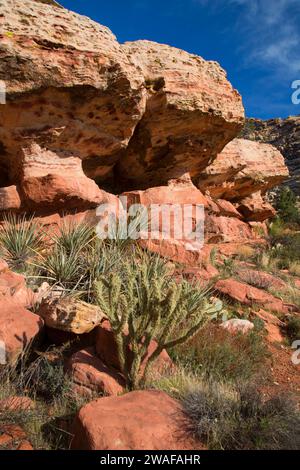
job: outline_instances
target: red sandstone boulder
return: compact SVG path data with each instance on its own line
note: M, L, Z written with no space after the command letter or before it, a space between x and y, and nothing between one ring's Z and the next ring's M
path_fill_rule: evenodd
M175 262L189 266L198 266L202 264L203 260L207 258L207 252L204 248L202 243L195 241L189 241L173 239L167 239L159 238L160 234L158 233L156 239L139 240L139 245L143 248L160 255L165 258L169 259Z
M288 178L289 174L288 170L285 164L284 158L276 148L270 145L243 139L235 139L229 143L211 164L204 170L199 178L198 185L200 189L204 192L208 190L213 197L218 198L223 198L227 200L239 201L252 194L262 190L264 191L277 185Z
M111 397L103 398L93 401L82 408L75 419L73 426L74 437L71 446L72 450L189 450L198 449L197 444L187 437L184 425L185 421L180 404L161 391L135 391L119 397Z
M97 186L95 182L84 174L82 167L82 161L78 158L66 152L52 151L42 148L37 144L33 144L23 149L20 158L20 170L17 176L20 182L22 203L24 208L36 211L53 209L58 210L67 208L72 209L82 210L98 206L101 203L105 203L109 201L109 196Z
M234 217L239 219L241 218L241 214L239 212L230 201L227 201L223 199L217 199L215 202L218 208L219 214L220 215L227 217Z
M27 288L25 278L21 275L13 272L8 269L5 269L5 265L3 265L4 271L0 272L0 300L4 298L4 297L10 300L12 300L17 304L21 306L30 308L34 305L35 301L35 295L31 289Z
M184 184L176 183L171 183L167 186L163 186L150 188L143 191L133 191L124 193L121 195L127 198L129 208L132 204L141 204L148 207L152 204L156 204L160 205L165 204L197 204L205 206L203 207L208 207L208 202L206 198L199 189L194 186L190 180Z
M275 312L285 314L289 312L290 310L289 306L287 305L281 300L275 297L271 294L266 292L265 291L235 280L233 279L227 279L225 280L221 280L216 283L215 288L219 293L237 302L247 305L260 305L263 307Z
M264 200L260 192L253 194L244 199L239 203L238 210L243 216L244 220L248 221L252 221L261 222L270 218L274 217L276 214L276 210L268 202Z
M95 348L91 347L84 350L79 351L73 354L66 363L66 370L71 376L74 383L74 391L84 396L91 397L98 395L116 396L122 394L125 384L120 374L107 366L102 361L96 354Z
M129 144L124 156L120 160L118 166L118 175L127 185L142 188L165 184L168 180L182 177L187 171L195 178L213 157L238 133L238 129L243 121L243 109L239 94L228 83L224 71L214 62L206 62L201 58L169 46L148 41L138 41L124 44L123 49L129 58L143 73L148 94L146 111Z
M0 433L0 448L3 450L33 450L33 447L27 439L26 433L23 428L17 425L13 424L1 424Z
M39 316L27 310L10 299L0 299L0 337L1 347L5 348L6 361L10 363L14 363L29 344L42 333L44 322Z
M97 354L102 361L107 365L116 369L116 370L120 370L120 365L117 350L117 346L108 320L102 322L101 326L96 328L96 350ZM153 365L154 371L158 373L163 372L167 369L171 368L173 365L172 361L166 351L163 351L157 359ZM148 353L143 359L141 367L141 372L145 366L148 358L155 350L158 344L154 341L152 341L149 346ZM128 349L128 356L131 361L132 359L132 354L130 349Z
M249 240L253 239L253 234L251 229L248 224L241 221L237 218L211 215L206 215L205 220L205 224L204 228L205 234L205 239L208 243L229 242L245 242L245 240Z

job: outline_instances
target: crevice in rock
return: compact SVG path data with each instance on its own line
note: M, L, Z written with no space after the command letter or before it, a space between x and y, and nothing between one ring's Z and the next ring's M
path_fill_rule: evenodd
M9 158L7 153L5 147L1 141L0 142L0 188L6 187L11 185L14 184L11 178L10 169L8 165Z

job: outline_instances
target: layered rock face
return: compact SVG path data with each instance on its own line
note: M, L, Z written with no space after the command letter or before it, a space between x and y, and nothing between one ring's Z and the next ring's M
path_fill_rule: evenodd
M137 124L144 113L146 92L143 86L144 77L131 64L112 33L106 28L84 17L60 8L28 0L24 1L4 0L0 7L1 22L0 77L6 84L7 102L0 110L0 132L1 164L10 179L18 184L19 174L15 174L21 163L24 152L28 153L33 142L38 144L43 151L50 151L66 157L76 157L82 160L87 173L100 178L107 177L118 158L121 151L126 148Z
M118 167L120 176L136 187L142 188L160 185L170 179L179 178L188 171L195 178L236 134L243 120L243 109L240 96L227 81L225 73L216 62L207 62L195 55L168 46L147 41L139 41L125 44L123 48L129 59L143 75L148 94L145 112L130 142L124 158L120 159Z
M118 174L117 183L142 188L165 183L172 177L179 177L187 170L196 176L207 164L240 130L244 121L244 113L240 95L233 89L219 65L171 47L144 41L121 46L109 30L86 18L46 2L3 0L0 7L1 22L0 79L5 82L7 104L0 107L0 148L1 186L22 185L22 167L24 158L29 158L34 145L35 159L41 165L49 161L79 158L86 175L104 184L113 180L114 173ZM48 174L57 174L55 167L50 162Z
M138 201L148 207L152 204L203 205L205 209L205 240L208 244L250 241L255 237L250 222L261 222L274 214L273 209L262 199L266 190L287 178L288 172L281 153L271 146L235 138L244 125L244 111L240 95L227 80L225 72L218 64L169 46L146 41L119 44L110 30L84 17L66 10L53 1L3 0L0 6L0 79L6 88L6 104L0 105L0 212L10 211L34 213L43 217L59 213L90 210L102 203L117 203L117 194L126 194L130 205ZM163 236L163 228L158 226L159 238L149 243L147 248L164 253L174 259L194 264L199 262L199 245L177 237L166 241Z
M265 121L257 119L247 119L245 127L242 133L248 139L254 140L261 142L269 143L276 147L285 157L285 162L289 169L291 177L288 184L299 196L300 194L300 116L292 116L286 119L273 119Z

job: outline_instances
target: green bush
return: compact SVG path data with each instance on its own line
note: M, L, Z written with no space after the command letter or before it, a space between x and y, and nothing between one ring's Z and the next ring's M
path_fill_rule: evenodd
M268 356L267 350L261 335L254 330L247 335L241 334L234 335L212 324L207 326L202 329L190 340L185 344L176 347L170 353L175 362L185 367L195 374L199 377L203 377L208 380L212 379L220 381L231 381L250 380L254 375L259 373Z
M211 383L187 395L183 401L184 410L190 421L189 431L201 441L205 441L210 449L237 450L298 450L300 445L300 414L295 402L289 397L285 395L280 395L264 401L260 392L255 384L250 385L246 384L228 388L216 383Z
M300 233L288 233L273 241L273 247L270 253L272 259L276 260L279 269L289 269L290 265L295 262L300 260Z
M120 265L118 271L102 278L96 284L97 299L100 307L109 319L117 343L119 360L121 368L130 389L136 389L147 377L151 366L165 348L171 348L186 341L196 333L200 327L214 315L222 310L222 304L219 300L214 304L210 304L207 298L207 291L193 286L186 282L178 284L168 276L165 262L157 256L146 255L138 260L134 257ZM141 365L150 344L154 338L157 342L158 346L148 359L144 372L141 377L140 371ZM128 348L132 353L133 359L129 359Z
M295 316L291 316L288 320L286 325L286 329L287 335L291 343L296 340L300 340L300 318Z
M276 207L279 216L284 222L289 223L296 223L296 224L300 223L300 214L299 210L297 206L298 200L296 194L288 187L283 187L280 192L276 203Z

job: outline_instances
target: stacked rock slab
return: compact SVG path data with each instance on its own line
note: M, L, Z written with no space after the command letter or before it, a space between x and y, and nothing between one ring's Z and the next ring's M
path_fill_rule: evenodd
M273 215L273 209L264 202L263 195L268 188L278 184L289 175L281 154L271 146L235 138L244 124L244 111L240 95L227 80L225 71L215 62L208 62L200 57L169 46L148 41L138 41L120 45L111 31L89 19L60 7L55 1L2 0L0 7L0 79L6 90L6 104L0 105L0 212L12 211L33 213L44 216L70 211L86 212L102 203L117 203L115 194L126 193L146 201L146 205L154 198L173 203L179 196L179 204L197 204L203 200L207 214L206 239L209 243L251 240L253 234L248 222L260 222ZM169 252L182 253L182 241L176 239Z
M288 178L289 174L288 170L285 164L284 158L276 148L268 144L263 144L248 140L242 139L235 139L229 143L211 164L202 173L198 181L199 188L203 191L209 191L212 196L218 198L223 198L232 201L239 201L251 195L260 191L264 193L269 189L278 185Z
M170 177L180 176L187 170L196 176L208 163L240 130L244 121L244 112L240 96L227 81L225 73L218 64L170 47L146 41L121 45L108 29L84 17L53 5L27 0L2 0L0 8L0 78L6 85L6 104L0 107L0 166L2 170L1 186L23 185L22 172L25 157L30 159L33 148L34 158L40 162L56 159L61 160L79 158L82 162L83 171L88 176L106 185L116 173L120 183L143 188L167 182ZM57 174L56 169L49 163L48 174Z

